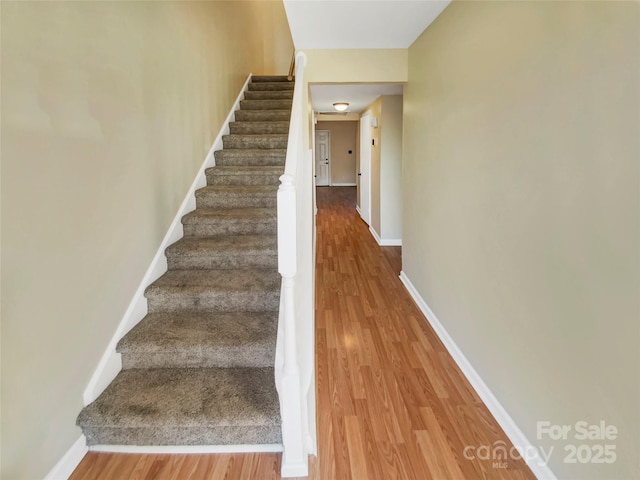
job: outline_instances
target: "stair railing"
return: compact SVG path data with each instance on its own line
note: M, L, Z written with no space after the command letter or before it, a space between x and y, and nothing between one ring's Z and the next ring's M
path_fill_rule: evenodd
M294 71L296 59L296 55L295 48L292 54L292 56L289 71L287 77L288 81L292 81L294 76Z
M301 314L304 310L300 305L310 298L312 303L313 295L301 294L301 288L313 288L300 277L301 272L313 272L312 264L304 265L300 262L312 263L312 227L306 231L311 222L303 216L312 214L303 209L305 194L304 188L311 189L312 182L306 182L304 177L308 176L305 160L310 161L310 156L305 152L303 133L304 118L303 71L307 61L306 55L300 51L295 57L295 80L284 174L280 178L281 183L277 195L278 270L282 277L275 369L276 385L279 395L282 429L283 453L281 472L282 477L308 476L308 456L311 452L309 428L309 409L315 409L313 400L309 402L309 389L314 388L311 381L313 377L313 356L309 362L308 351L313 352L313 304L310 315Z

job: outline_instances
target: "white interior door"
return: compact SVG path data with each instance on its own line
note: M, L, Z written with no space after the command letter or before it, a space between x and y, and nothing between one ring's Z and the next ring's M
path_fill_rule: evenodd
M360 215L367 224L370 224L371 198L370 172L371 164L371 121L370 112L366 112L360 119L360 168L357 179L358 197L360 201L359 208Z
M316 130L315 139L316 139L315 146L316 144L315 166L316 186L326 186L330 185L330 131L326 130Z

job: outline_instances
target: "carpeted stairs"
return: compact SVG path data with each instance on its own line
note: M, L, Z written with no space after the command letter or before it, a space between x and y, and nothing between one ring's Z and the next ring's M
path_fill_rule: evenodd
M184 237L166 249L169 270L145 290L149 314L119 342L116 350L122 354L123 369L97 400L83 409L77 420L87 438L88 445L213 445L281 443L280 415L273 370L281 277L277 271L276 218L276 194L285 159L293 85L286 77L254 76L227 135L223 136L223 150L215 152L216 166L206 170L207 185L196 192L196 209L183 217Z

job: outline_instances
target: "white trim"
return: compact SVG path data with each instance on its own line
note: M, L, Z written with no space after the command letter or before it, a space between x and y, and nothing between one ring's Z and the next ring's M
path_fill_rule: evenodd
M84 457L88 450L86 443L86 437L82 434L43 479L46 480L57 480L68 479Z
M184 215L195 209L195 190L206 185L206 179L205 170L215 165L214 151L222 149L222 136L229 133L229 124L234 118L234 112L240 108L240 100L244 98L244 94L251 79L250 73L237 98L203 162L196 176L155 255L106 349L83 394L83 400L85 406L94 401L113 380L122 368L121 356L116 351L116 346L120 339L147 314L147 301L144 295L145 288L167 271L167 263L164 253L166 248L183 236L183 229L181 219Z
M367 225L371 225L372 209L372 182L371 178L372 172L372 147L371 142L373 138L371 131L371 122L372 111L370 108L361 115L359 123L359 128L360 132L358 141L359 143L359 174L360 172L359 187L360 207L362 207L363 199L362 191L363 185L363 177L366 179L365 183L367 191L365 208L360 208L358 212ZM365 118L369 127L368 129L363 128L362 124ZM366 141L363 143L363 135L366 135ZM366 167L364 176L363 174L363 165ZM368 152L368 155L363 155L363 152ZM366 144L366 149L362 146Z
M170 445L148 446L126 445L94 445L88 448L91 452L127 453L150 454L200 454L223 453L273 453L282 452L283 448L282 444L266 444L248 445L243 444L239 445Z
M316 177L317 169L317 161L315 149L313 154L314 166L314 182L315 186L319 187L328 186L333 186L331 176L331 167L332 163L331 156L331 130L323 129L318 129L320 130L314 128L314 139L313 148L317 149L318 142L314 140L316 140L319 132L323 132L327 133L328 141L328 170L327 185L317 185L317 175Z
M295 463L294 462L290 462L282 465L281 470L281 478L302 477L307 477L309 473L308 464L308 459L307 461Z
M356 205L355 210L356 208L356 211L360 216L364 221L364 218L362 214L362 212L359 205Z
M356 183L352 183L349 182L345 183L332 183L332 185L330 186L337 187L350 187L357 186L357 184Z
M381 246L401 246L402 244L402 240L400 239L382 239L377 233L374 228L370 226L369 229L370 232L380 247Z
M538 479L543 480L557 480L557 478L549 467L538 454L538 449L530 442L476 371L433 312L404 272L402 270L399 277L409 293L421 311L467 379L513 444L527 452L535 452L536 456L530 459L528 454L524 456L527 464Z

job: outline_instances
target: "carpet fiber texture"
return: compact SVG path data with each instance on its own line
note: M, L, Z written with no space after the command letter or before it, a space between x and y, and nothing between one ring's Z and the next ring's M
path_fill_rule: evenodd
M216 166L206 170L207 185L196 192L196 209L183 217L184 237L166 249L168 271L145 290L149 314L119 341L117 351L122 354L123 369L102 394L79 414L77 422L86 436L88 445L213 445L281 443L280 412L274 377L274 362L281 276L277 273L276 195L285 160L293 87L286 77L254 76L227 135L223 136L223 150L215 152Z

